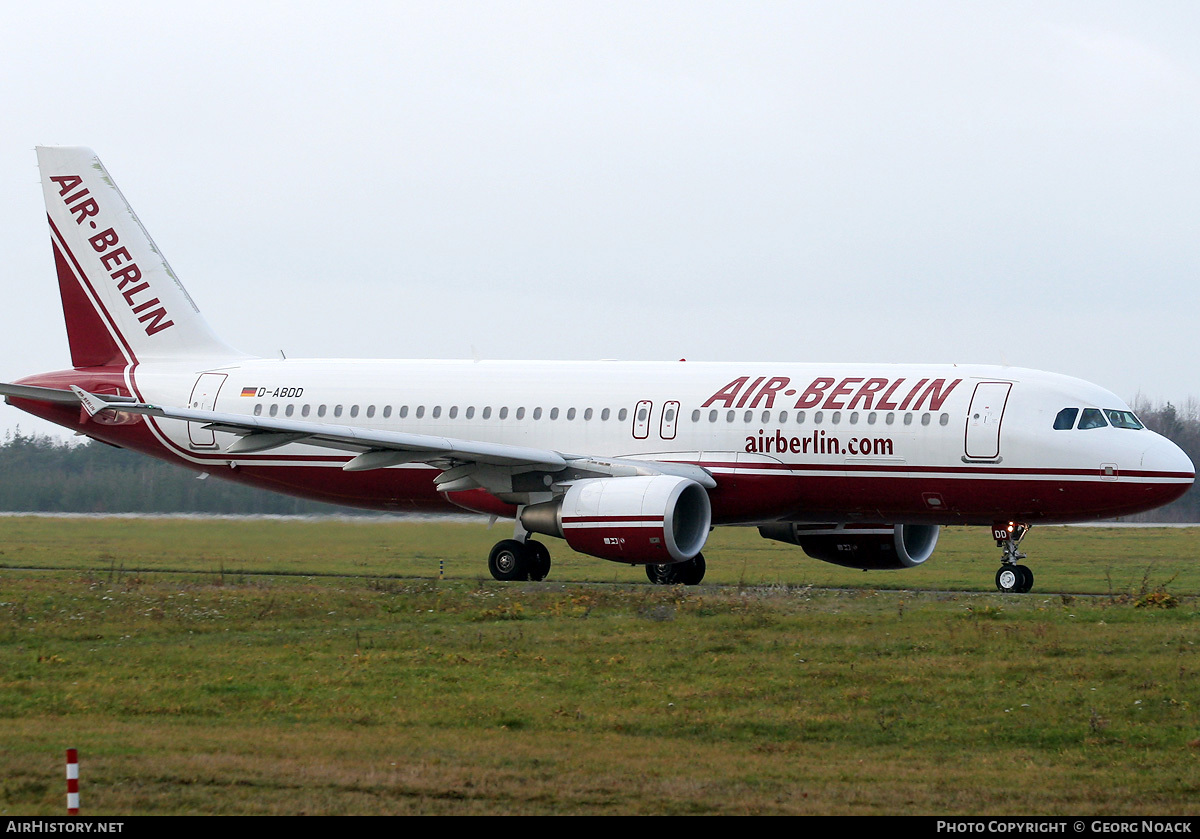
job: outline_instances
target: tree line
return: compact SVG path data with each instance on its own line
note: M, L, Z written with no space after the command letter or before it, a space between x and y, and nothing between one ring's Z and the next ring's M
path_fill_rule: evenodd
M1170 403L1154 407L1143 397L1139 396L1134 398L1131 406L1145 426L1170 439L1182 448L1194 464L1200 464L1200 402L1190 397L1181 409ZM1182 522L1200 522L1200 485L1194 484L1183 497L1164 507L1132 517L1133 520L1177 523Z
M296 498L218 479L198 480L196 473L180 466L90 440L81 444L42 435L23 435L19 430L7 433L0 447L0 510L15 512L270 514L295 515L362 512L353 509ZM1180 409L1170 403L1155 407L1145 400L1135 398L1133 408L1146 426L1179 444L1195 463L1200 463L1200 403L1191 399ZM1187 494L1170 505L1132 518L1143 521L1172 522L1200 522L1200 487L1194 484Z
M0 510L14 512L260 514L291 515L355 512L346 508L301 499L214 478L200 480L197 473L180 466L91 440L79 444L43 435L24 435L19 430L7 433L0 447Z

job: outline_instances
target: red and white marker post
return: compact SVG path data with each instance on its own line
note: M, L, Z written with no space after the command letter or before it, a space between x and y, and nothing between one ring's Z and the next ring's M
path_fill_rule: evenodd
M67 764L66 768L67 788L67 806L69 815L79 815L79 798L78 783L79 773L77 749L67 749Z

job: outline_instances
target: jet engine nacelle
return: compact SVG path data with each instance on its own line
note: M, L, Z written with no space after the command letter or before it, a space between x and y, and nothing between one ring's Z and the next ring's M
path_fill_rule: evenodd
M575 551L606 559L634 564L664 564L690 560L702 550L711 526L711 507L706 490L694 481L676 476L658 475L587 479L572 483L561 498L525 507L520 514L520 522L528 531L562 537Z
M845 567L866 570L891 570L918 566L929 558L935 548L940 530L938 525L840 525L835 527L792 523L776 523L759 527L760 534L765 538L798 545L811 557Z

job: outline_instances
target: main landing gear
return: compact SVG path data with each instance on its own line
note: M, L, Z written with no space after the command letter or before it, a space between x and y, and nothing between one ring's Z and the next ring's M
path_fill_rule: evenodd
M1034 582L1033 572L1025 565L1018 564L1018 560L1026 558L1026 554L1018 552L1018 547L1031 526L1015 522L993 524L993 533L997 546L1003 549L1002 564L995 577L997 589L1005 593L1026 593L1032 590Z
M706 564L702 554L697 554L693 559L682 562L667 564L649 564L645 566L648 579L653 583L659 585L699 585L703 578L706 570Z
M506 539L497 543L490 552L488 564L492 576L498 581L542 581L548 576L551 566L550 551L541 543L533 540L519 541L515 539Z

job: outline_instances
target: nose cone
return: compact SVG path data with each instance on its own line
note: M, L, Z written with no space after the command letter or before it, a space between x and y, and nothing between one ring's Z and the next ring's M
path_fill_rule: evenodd
M1160 490L1157 494L1157 507L1182 497L1191 487L1195 478L1195 466L1185 452L1177 445L1165 437L1155 434L1153 440L1143 453L1141 460L1141 470L1143 479L1158 483Z
M1187 486L1190 486L1195 476L1195 467L1186 453L1178 446L1167 438L1155 434L1152 442L1142 454L1141 463L1142 470L1153 473L1166 473L1161 476L1179 479L1188 478Z

